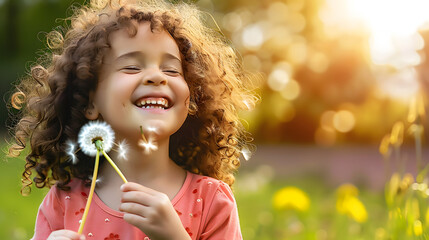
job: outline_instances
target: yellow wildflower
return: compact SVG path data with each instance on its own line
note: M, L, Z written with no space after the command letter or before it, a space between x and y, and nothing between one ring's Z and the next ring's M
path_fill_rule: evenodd
M393 127L392 130L390 137L390 143L394 146L398 147L403 144L404 130L404 124L401 122L396 122Z
M361 201L356 197L352 196L345 196L345 197L341 199L337 199L337 205L336 203L337 211L340 213L348 216L357 222L362 223L366 221L368 217L368 215L365 207Z
M379 152L386 158L390 155L389 147L390 143L390 134L386 134L388 135L384 136L380 144L379 148Z
M423 231L422 224L420 220L415 220L417 221L414 221L413 227L413 231L415 236L419 236L422 235Z
M275 209L282 210L290 209L297 210L302 212L307 211L310 205L310 201L307 195L307 194L297 187L289 186L290 187L285 187L279 190L274 194L273 201L273 205Z
M400 186L401 180L400 175L397 173L393 173L390 180L387 184L386 189L386 201L389 206L392 206L394 202L396 196L398 192L399 184Z
M411 135L415 136L419 136L423 135L424 130L424 126L420 124L412 124L408 129L408 133Z
M410 187L416 185L415 183L414 185L414 176L409 173L407 173L401 178L399 173L393 173L390 180L387 184L385 189L386 199L387 204L391 207L394 203L399 201L398 197L402 197L408 191Z
M337 211L341 214L347 215L348 216L357 222L362 223L367 220L368 216L366 209L362 202L357 198L359 190L354 185L350 184L342 184L337 190L337 200L336 205Z
M407 118L410 123L416 122L416 121L420 116L420 118L424 118L425 116L425 101L422 92L421 92L418 94L411 100L409 110L408 116Z
M412 174L408 173L406 173L402 179L402 180L399 185L399 189L397 190L398 194L400 194L406 192L409 188L414 182L414 178Z
M339 187L338 188L336 192L337 193L337 197L352 196L358 196L359 191L353 184L345 183L347 184L343 184Z

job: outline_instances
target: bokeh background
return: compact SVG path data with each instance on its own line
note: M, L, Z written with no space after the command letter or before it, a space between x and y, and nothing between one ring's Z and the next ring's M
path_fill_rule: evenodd
M427 121L425 114L429 84L429 0L201 0L192 2L205 11L207 24L224 34L239 53L246 70L255 75L255 84L261 100L252 111L242 113L243 122L254 137L255 151L244 154L235 189L245 239L424 239L429 223L427 208L426 180L418 181L416 177L428 161L427 135L424 131ZM12 123L8 119L8 101L15 82L27 74L31 65L46 48L45 35L58 26L64 26L65 19L73 13L70 5L81 5L84 0L0 0L0 94L5 101L0 106L1 134L6 141L1 146L6 152L6 143L10 138L7 132ZM0 239L27 239L31 237L38 206L46 190L34 189L29 197L20 196L20 174L24 164L24 160L7 158L2 154L0 164L0 181L2 193L0 200ZM400 187L424 193L418 200L416 213L411 218L407 213L417 205L398 195ZM403 209L403 225L391 226L394 208ZM393 185L391 176L398 176L398 186L389 192Z

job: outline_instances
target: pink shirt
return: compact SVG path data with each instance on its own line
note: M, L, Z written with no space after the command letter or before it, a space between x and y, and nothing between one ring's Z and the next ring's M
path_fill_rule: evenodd
M184 227L192 239L225 239L229 240L242 239L235 200L229 186L221 181L208 177L198 175L188 172L186 179L181 189L172 200L172 204L180 218ZM45 240L53 230L67 229L77 231L83 214L89 191L89 187L85 187L80 180L75 179L69 184L71 191L62 191L55 187L51 188L39 208L33 240ZM106 206L95 193L83 232L88 239L123 240L132 240L136 239L149 240L147 236L137 228L123 220L123 214Z

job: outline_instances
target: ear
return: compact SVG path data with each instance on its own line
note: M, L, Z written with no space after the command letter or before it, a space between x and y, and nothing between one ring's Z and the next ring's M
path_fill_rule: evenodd
M89 103L86 109L85 110L85 117L89 120L94 120L98 119L99 115L98 109L97 108L93 103Z
M94 120L98 119L99 115L99 113L98 109L94 103L93 101L94 99L94 95L95 95L94 91L91 91L89 94L89 102L87 107L86 107L84 111L85 117L89 120Z

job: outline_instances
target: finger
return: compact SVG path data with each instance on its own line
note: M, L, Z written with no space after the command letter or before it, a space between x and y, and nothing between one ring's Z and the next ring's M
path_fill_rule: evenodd
M140 226L144 226L148 224L148 223L147 219L138 215L133 214L129 213L125 213L123 217L124 220L130 224L131 224L138 227Z
M124 192L134 191L138 191L145 192L151 195L155 195L159 193L159 192L152 189L136 183L132 182L128 182L128 183L123 184L120 189Z
M142 205L149 206L153 200L151 200L155 197L147 193L139 191L128 191L130 192L126 192L121 195L121 202L124 203L128 202L133 203L141 204Z
M85 237L84 236L77 233L73 231L69 230L60 230L52 233L50 237L52 237L55 239L65 239L78 240L85 239Z
M147 217L148 207L146 206L134 203L122 203L119 208L119 210L126 213L130 213L145 218Z

